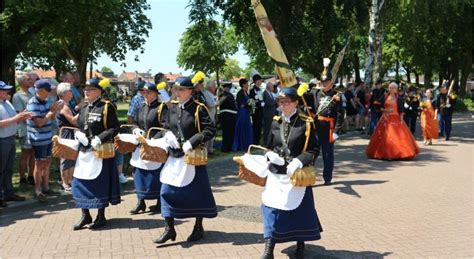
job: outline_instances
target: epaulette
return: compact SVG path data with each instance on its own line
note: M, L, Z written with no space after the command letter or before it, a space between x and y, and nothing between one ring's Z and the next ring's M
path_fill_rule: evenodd
M206 106L206 105L202 103L197 100L193 100L194 102L195 103L201 106Z
M179 101L177 100L173 100L169 102L172 104L179 104Z
M313 118L312 118L309 116L303 113L299 113L299 117L303 120L307 122L311 122L312 123L314 122Z
M281 116L275 115L273 118L274 121L280 122L281 120Z

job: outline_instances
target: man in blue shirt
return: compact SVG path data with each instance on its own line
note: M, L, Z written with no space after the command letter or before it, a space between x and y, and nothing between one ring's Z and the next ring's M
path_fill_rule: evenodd
M7 207L7 201L22 201L26 199L15 194L12 183L12 177L16 152L15 145L15 136L18 129L18 124L24 121L30 117L31 113L23 111L17 114L13 106L8 99L8 94L13 87L4 83L5 82L0 81L0 154L0 207Z
M136 121L139 108L141 107L144 102L144 98L142 94L143 89L145 85L145 81L144 81L140 79L137 83L136 88L137 86L137 93L132 99L130 103L129 109L127 114L128 118L128 124L132 124Z
M27 105L27 111L31 112L32 118L27 120L27 126L28 136L31 142L35 156L35 167L34 171L35 189L35 195L38 200L42 202L47 201L45 194L55 194L49 187L49 175L50 159L52 150L52 129L53 125L52 120L54 120L56 112L61 108L61 104L58 102L48 102L47 99L51 90L51 85L49 81L41 79L35 82L36 95L32 98L30 100Z

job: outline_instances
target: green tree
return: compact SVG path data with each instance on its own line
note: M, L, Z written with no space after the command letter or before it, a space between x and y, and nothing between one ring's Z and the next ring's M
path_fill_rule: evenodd
M100 71L103 72L113 72L111 68L106 66L103 66Z
M221 71L222 78L225 80L230 80L234 77L238 77L241 75L242 71L242 70L239 65L239 63L236 59L228 58L227 58L225 62L225 64Z

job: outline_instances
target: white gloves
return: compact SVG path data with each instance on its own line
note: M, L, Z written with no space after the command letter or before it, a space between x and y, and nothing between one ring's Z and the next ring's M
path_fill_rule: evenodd
M269 152L265 153L265 156L270 162L271 163L275 164L279 166L283 166L285 163L284 159L281 157L276 153L272 151L267 151Z
M97 147L98 146L102 144L102 143L99 137L97 136L95 136L91 141L91 145L93 149L96 149Z
M136 136L143 136L144 132L143 130L139 128L135 128L134 130L133 128L132 134Z
M85 134L84 133L79 131L75 131L75 138L84 146L88 146L89 142Z
M338 134L334 133L332 135L334 141L335 141L339 138Z
M189 152L191 149L192 151L192 146L190 142L188 141L186 141L183 145L182 150L183 148L183 151L185 154Z
M404 107L406 110L409 106L407 103L404 103Z
M167 144L172 148L175 149L179 149L180 147L180 145L176 137L171 131L167 131L164 136Z
M451 106L450 102L449 104L448 102L446 105L447 108L450 108Z
M302 168L303 166L302 162L299 159L295 158L288 164L287 168L287 172L286 172L289 177L292 177L296 170Z

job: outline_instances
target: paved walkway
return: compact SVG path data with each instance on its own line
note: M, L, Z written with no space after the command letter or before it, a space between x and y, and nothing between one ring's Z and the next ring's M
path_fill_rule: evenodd
M337 144L334 186L314 186L315 203L324 229L322 240L308 243L307 258L343 258L390 257L406 258L421 257L452 258L472 258L474 254L474 194L473 190L474 154L474 124L470 114L462 114L455 117L452 141L439 140L432 146L422 147L422 153L412 161L378 161L366 159L364 152L369 139L356 136L348 136ZM132 216L127 213L136 203L135 195L130 191L124 192L122 204L107 209L109 225L101 231L84 230L73 232L70 227L78 220L80 213L69 200L40 207L36 206L2 212L0 219L0 258L7 258L207 258L258 258L263 250L260 205L261 188L241 181L236 177L234 164L228 159L221 159L210 166L210 176L214 193L220 211L218 218L204 221L206 232L205 239L193 244L186 243L185 239L192 230L193 222L186 220L177 221L178 236L176 241L158 247L151 241L162 233L164 224L160 215L143 214ZM294 242L276 245L275 254L279 259L291 256L295 248ZM318 157L318 170L321 171L321 159Z

